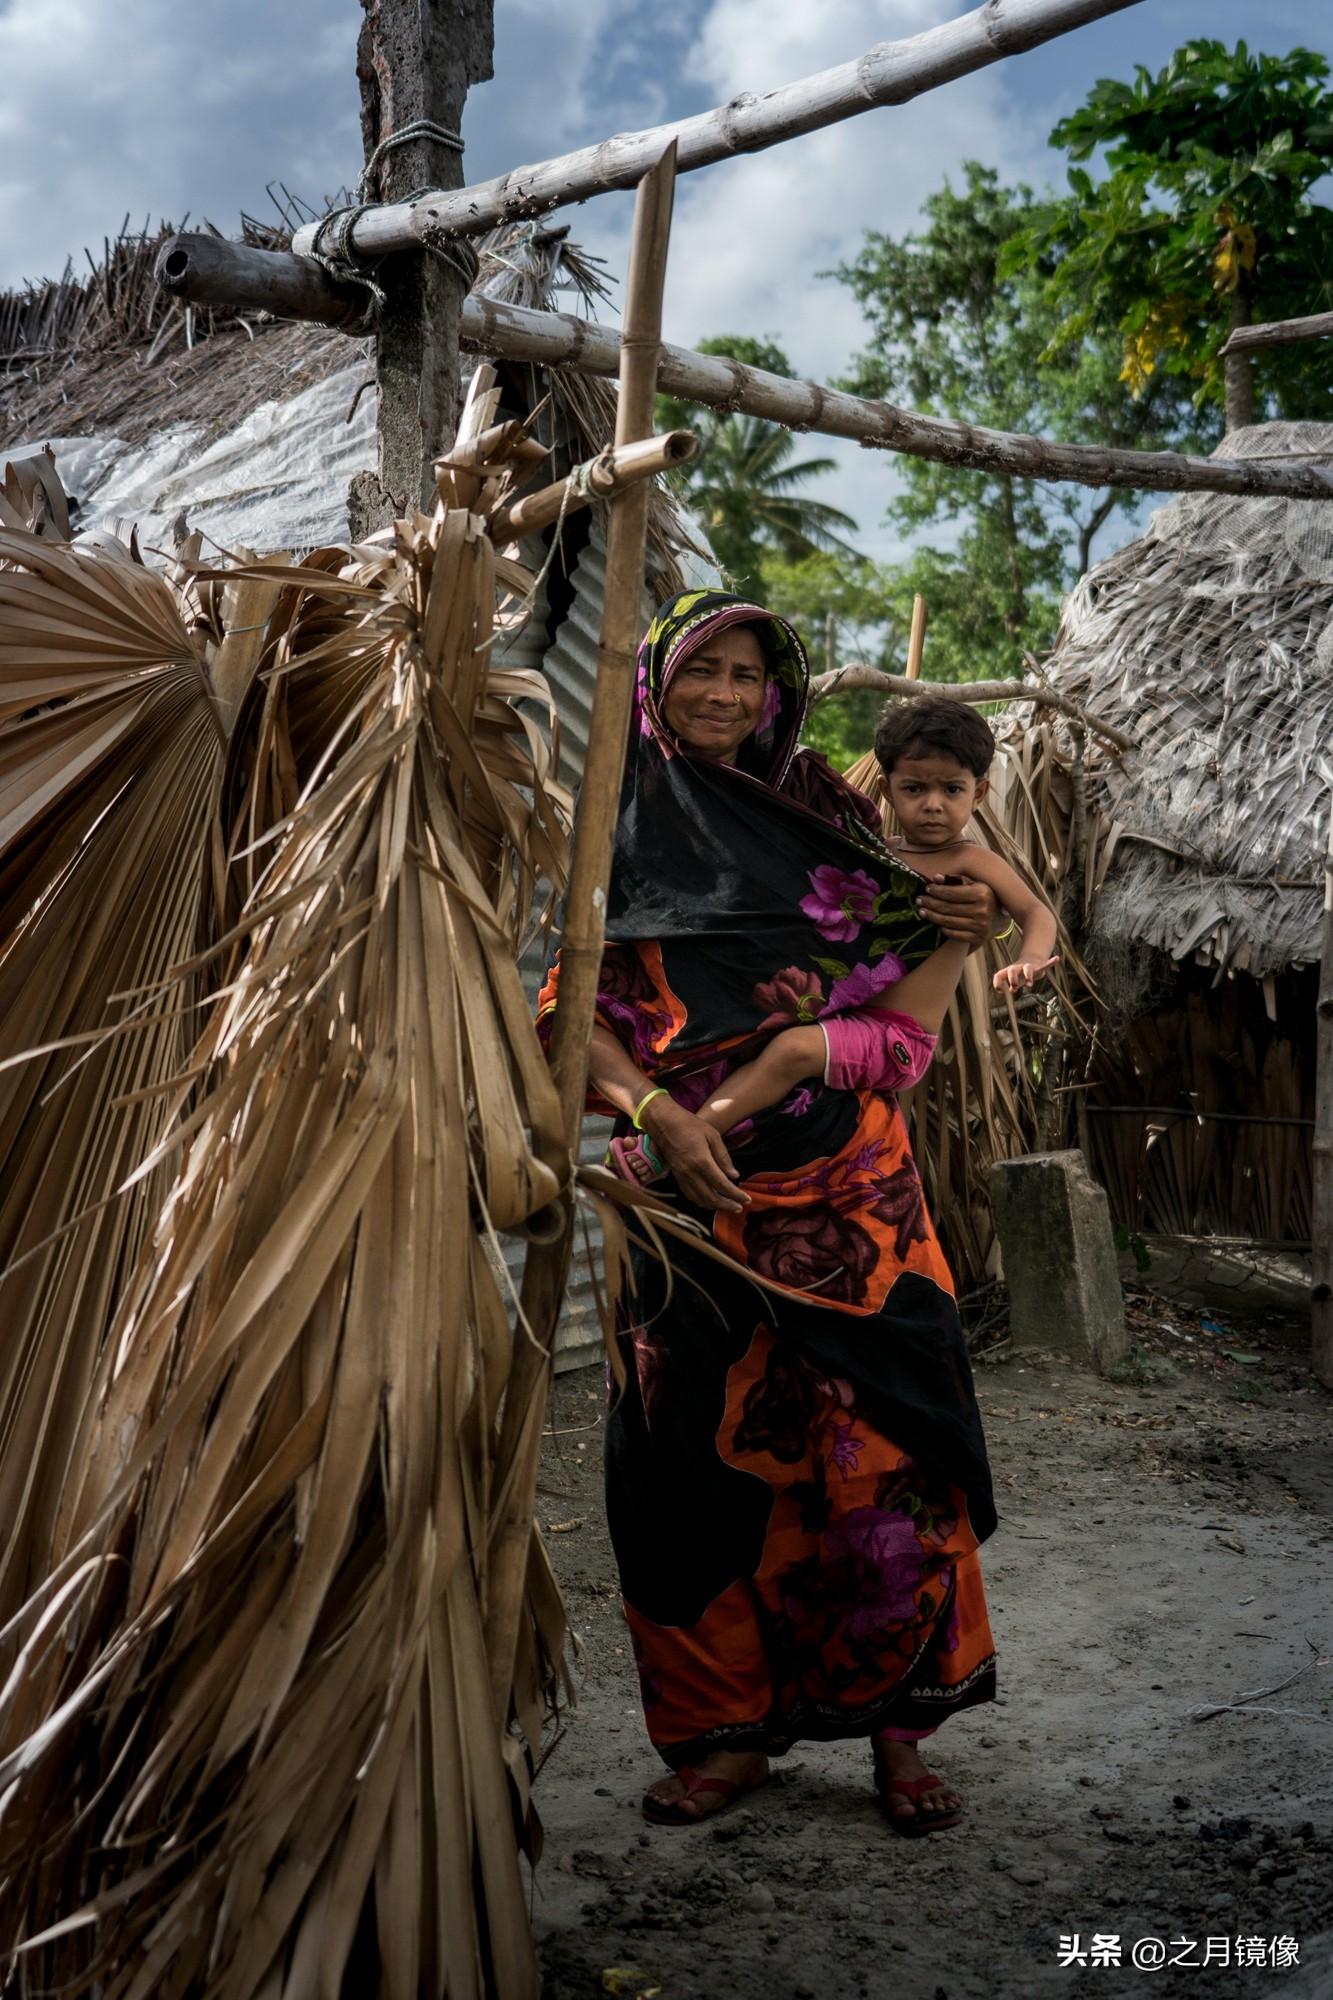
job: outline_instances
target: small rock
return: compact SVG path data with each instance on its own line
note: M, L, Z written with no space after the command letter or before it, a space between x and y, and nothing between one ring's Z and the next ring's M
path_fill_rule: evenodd
M1046 1875L1039 1869L1025 1865L1011 1868L1007 1871L1013 1881L1022 1886L1040 1886L1046 1881Z
M745 1908L757 1914L770 1914L776 1907L776 1900L771 1890L761 1883L755 1883L747 1889L742 1899Z
M1175 1794L1172 1799L1172 1808L1178 1811L1187 1811L1190 1807L1190 1801L1188 1797L1182 1794Z
M1091 1774L1084 1773L1079 1775L1077 1782L1081 1786L1089 1788L1093 1787L1096 1781Z
M745 1808L733 1812L719 1822L712 1830L712 1838L723 1844L729 1844L740 1838L753 1827L753 1815Z
M594 1796L601 1797L609 1797L613 1796L612 1791L606 1787L596 1787L594 1790Z
M991 1749L1000 1747L1000 1739L990 1733L982 1736L978 1739L980 1747Z

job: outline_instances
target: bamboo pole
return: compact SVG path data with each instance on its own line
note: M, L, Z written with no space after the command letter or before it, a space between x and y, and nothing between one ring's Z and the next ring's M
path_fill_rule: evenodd
M1316 1008L1316 1087L1312 1171L1312 1370L1319 1383L1333 1390L1333 810L1331 806L1328 854L1325 861L1323 926L1319 989Z
M1333 499L1333 474L1307 461L1245 460L1072 444L963 424L745 366L737 361L663 344L657 383L662 391L712 408L755 415L800 431L839 437L964 469L1002 472L1017 477L1146 491L1212 491L1254 497ZM346 288L330 293L327 274L310 260L191 235L178 235L166 246L184 257L170 285L176 296L198 303L271 311L336 325L333 314L351 311ZM566 314L539 311L473 295L464 302L460 323L460 347L493 358L511 358L610 378L620 371L616 330ZM265 266L281 265L282 308L275 304L277 281ZM207 244L206 263L194 247Z
M752 414L800 431L838 437L966 469L1003 472L1021 478L1157 491L1207 490L1248 496L1333 499L1333 473L1307 461L1243 460L1066 443L924 415L887 402L865 399L812 382L782 377L729 359L663 344L658 379L660 391L722 411ZM571 315L533 310L475 296L465 305L460 336L463 346L490 356L522 359L592 374L613 375L618 364L615 332Z
M615 494L634 482L642 481L688 463L699 455L700 443L697 434L689 430L680 430L621 446L614 446L575 468L563 479L522 497L492 517L488 525L496 545L535 533L562 517Z
M914 595L908 650L904 677L911 681L919 680L922 665L927 614L927 606L925 597L918 593Z
M1299 343L1323 337L1333 336L1333 311L1309 316L1271 322L1263 322L1235 328L1220 351L1223 358L1240 353Z
M765 93L741 94L727 104L690 119L614 137L564 156L514 169L490 181L453 192L432 189L413 200L369 209L345 231L347 254L372 261L388 253L480 233L511 219L531 217L608 191L633 187L670 142L677 148L677 173L691 172L741 153L755 152L875 109L907 103L925 92L1132 6L1139 0L988 0L971 12L903 40L881 42L853 60ZM297 231L292 248L300 255L321 248L322 220Z
M179 232L165 239L154 262L153 276L160 289L185 303L270 313L279 318L292 317L356 334L368 330L368 310L376 302L365 286L339 283L315 260L262 250L201 232Z
M849 663L833 673L816 677L811 684L812 705L841 693L864 687L902 696L944 695L972 705L1018 701L1029 701L1053 708L1125 752L1135 747L1135 739L1116 726L1098 719L1056 691L1019 680L954 683L923 683L906 675L892 675L862 663Z
M632 702L651 486L641 479L614 496L609 513L606 574L597 674L561 933L561 976L550 1046L551 1067L562 1107L570 1158L577 1159L604 932L605 905ZM531 1249L525 1267L521 1304L528 1338L520 1337L508 1386L496 1470L496 1532L492 1544L486 1645L498 1704L508 1697L529 1555L546 1380L569 1267L573 1233L572 1205L559 1239ZM630 253L615 442L620 449L652 432L661 313L675 180L674 147L669 147L638 188Z

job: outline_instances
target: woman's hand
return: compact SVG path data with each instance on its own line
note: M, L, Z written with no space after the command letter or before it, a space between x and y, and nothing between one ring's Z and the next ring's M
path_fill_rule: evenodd
M939 876L931 878L917 902L917 908L927 920L937 925L947 938L977 946L992 938L1001 927L1002 908L989 884L973 879L949 882Z
M719 1131L705 1120L675 1103L668 1094L654 1098L641 1113L641 1125L687 1198L700 1207L738 1214L750 1200L735 1184L740 1178Z

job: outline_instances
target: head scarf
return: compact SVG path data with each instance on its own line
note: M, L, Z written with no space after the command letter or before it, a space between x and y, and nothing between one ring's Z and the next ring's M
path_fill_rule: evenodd
M658 611L640 649L634 713L618 823L605 935L612 942L653 942L660 948L665 979L678 1004L671 1045L673 1055L859 1006L936 948L942 936L914 907L923 882L884 846L873 806L797 743L809 700L809 666L798 634L785 620L746 599L716 591L691 591L674 597ZM664 706L674 673L711 635L744 622L755 627L769 674L760 721L731 766L693 754L665 723Z

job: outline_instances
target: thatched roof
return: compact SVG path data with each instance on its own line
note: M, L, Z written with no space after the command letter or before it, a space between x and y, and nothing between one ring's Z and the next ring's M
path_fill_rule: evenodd
M180 509L223 542L296 547L346 537L345 504L349 473L374 463L374 345L326 329L218 310L190 310L157 291L153 263L171 224L110 240L84 279L67 267L63 278L0 296L0 453L52 443L66 487L92 508L75 526L144 518L160 540ZM609 295L599 270L558 228L539 223L506 226L480 241L476 293L527 306L547 306L571 290L584 312ZM615 385L599 379L557 374L550 377L551 409L538 431L554 445L551 477L599 451L614 435ZM654 493L649 560L661 595L681 586L676 554L695 543L665 489ZM526 407L536 407L549 385L527 364L505 364ZM261 247L283 248L290 234L243 218L242 236Z
M1153 947L1179 960L1196 954L1260 977L1319 958L1323 871L1333 800L1333 508L1323 503L1186 495L1155 513L1146 533L1091 570L1071 595L1049 669L1053 684L1091 712L1130 731L1138 747L1120 762L1098 760L1089 794L1100 820L1098 869L1104 878L1092 909L1091 939L1113 949ZM1314 458L1333 466L1333 426L1273 422L1231 433L1217 449L1230 456Z

